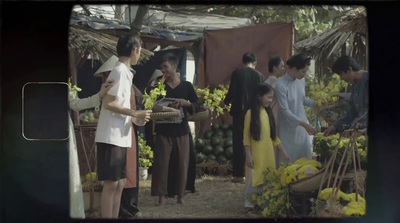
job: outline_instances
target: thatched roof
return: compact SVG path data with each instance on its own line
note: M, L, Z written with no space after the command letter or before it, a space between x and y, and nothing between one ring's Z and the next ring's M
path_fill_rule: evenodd
M69 49L74 50L76 54L80 56L79 60L86 59L90 54L92 58L98 58L101 62L105 62L107 59L113 55L117 55L116 51L116 47L118 39L117 37L98 31L88 28L75 26L71 26L69 34ZM147 61L154 53L146 49L142 48L140 57L138 63L141 64Z
M342 14L334 19L334 22L338 25L334 25L332 29L328 31L318 35L298 42L294 44L294 48L298 51L309 55L315 57L329 57L332 55L338 55L343 45L348 41L350 55L354 55L355 51L360 50L359 47L365 48L365 39L367 38L367 34L366 11L364 7L357 7L359 8L352 9Z

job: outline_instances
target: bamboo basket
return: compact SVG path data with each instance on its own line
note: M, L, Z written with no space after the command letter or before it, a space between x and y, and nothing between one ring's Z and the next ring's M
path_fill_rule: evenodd
M150 114L150 119L153 120L158 119L162 119L169 118L178 117L180 116L180 112L154 112Z
M203 121L207 119L211 116L211 110L207 109L204 110L187 116L188 121Z
M311 192L319 188L319 187L322 182L323 174L325 170L325 168L322 168L321 170L316 173L312 175L297 181L289 183L289 188L291 191L304 193L305 192ZM327 180L326 178L325 181Z
M338 201L334 200L330 202L333 202L328 204L328 202L324 201L318 199L316 202L315 211L315 216L317 217L328 218L337 217L339 218L350 217L346 215L341 211L344 206Z

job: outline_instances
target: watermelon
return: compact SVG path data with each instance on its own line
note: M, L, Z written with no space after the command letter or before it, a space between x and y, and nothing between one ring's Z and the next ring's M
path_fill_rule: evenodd
M231 159L233 154L233 147L231 146L232 147L227 147L225 150L225 156L229 159Z
M204 136L203 134L204 139L211 139L213 135L213 131L212 130L208 130L204 132Z
M205 146L205 141L201 138L197 138L199 139L196 139L195 143L195 147L196 151L201 152L204 146Z
M213 136L210 142L213 147L217 146L221 144L221 139L218 137L214 136L214 138Z
M223 155L222 154L217 157L217 162L218 160L219 164L225 164L227 162L227 158Z
M233 133L233 131L229 129L225 131L224 134L225 137L232 137Z
M213 148L215 149L213 151L215 156L217 156L224 153L224 148L221 146L219 145Z
M203 148L202 152L206 155L208 155L212 153L213 153L213 147L209 145L205 145Z
M217 122L216 122L214 123L213 123L211 127L212 127L213 130L219 130L221 126L221 123Z
M219 129L219 130L212 131L215 133L212 135L217 136L219 136L217 137L223 138L225 134L224 131L223 131Z
M214 160L216 160L216 156L213 154L209 154L207 157L208 162L209 161Z
M229 130L230 126L229 123L223 123L220 128L221 130L225 131Z
M232 137L227 137L224 141L224 148L227 148L232 146L233 145L233 141Z
M201 153L201 152L197 154L196 157L196 163L200 163L204 161L206 157L203 153Z

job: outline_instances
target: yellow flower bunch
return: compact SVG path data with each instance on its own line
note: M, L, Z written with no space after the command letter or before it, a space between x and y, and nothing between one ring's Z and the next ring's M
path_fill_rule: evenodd
M313 145L314 150L321 160L328 160L332 155L339 141L339 134L329 135L331 136L326 136L322 133L318 133L314 136ZM359 136L356 140L357 150L360 156L361 163L367 163L367 144L365 136ZM335 161L337 165L340 163L344 150L348 145L350 141L350 138L342 137L340 142L338 146L339 148L337 157ZM349 164L353 164L351 159Z
M355 193L347 194L343 192L339 189L336 198L337 202L338 201L340 200L350 202L340 210L346 215L349 216L360 216L365 215L366 205L366 201L361 195L357 194L358 201L356 201L356 195ZM320 192L318 196L318 199L325 200L325 201L329 199L333 194L333 189L331 188L326 188Z
M345 201L351 201L349 202L356 201L356 193L350 193L352 194L347 194L347 199L349 199ZM358 201L365 202L365 200L361 195L357 194L357 197Z
M315 167L320 168L322 167L322 164L319 162L315 160L306 158L302 158L297 160L293 163L295 164L299 164L304 165L309 164Z
M197 88L196 91L198 98L203 99L203 105L210 108L211 111L216 111L217 116L221 115L222 114L226 111L230 111L231 105L231 104L227 105L223 105L223 101L228 91L228 87L226 85L220 84L212 91L208 87L201 89L203 88Z
M97 174L96 172L92 172L87 174L86 173L85 180L88 181L97 181Z
M148 95L146 91L145 92L144 96L143 94L143 99L142 103L144 104L145 109L149 110L153 108L156 101L160 96L164 97L166 96L165 83L164 84L165 80L163 77L150 92Z
M342 208L342 212L347 215L350 216L361 216L365 215L366 211L366 202L364 198L359 195L358 196L358 201L355 200L355 193L351 193L349 197L350 197L350 201L346 206Z
M89 190L94 188L95 189L100 189L102 188L102 184L99 180L98 182L97 174L96 172L92 172L85 175L86 176L81 176L81 180L83 191L89 191Z
M313 84L310 88L310 93L311 93L310 97L314 99L316 103L316 105L320 107L320 106L324 105L333 104L337 102L339 98L340 97L336 96L341 90L347 86L346 82L341 80L339 75L335 74L334 74L326 86L322 81L319 83Z
M326 188L323 190L319 192L318 198L322 200L327 200L331 197L333 192L333 188ZM349 199L348 198L347 194L343 193L339 188L336 196L336 200L342 199L343 200Z
M138 159L139 163L139 167L148 167L152 166L153 160L154 155L152 150L150 146L148 145L147 144L143 134L142 133L138 133L138 146L139 154Z
M318 172L322 165L320 162L310 159L306 158L302 158L302 159L297 160L292 164L286 167L282 170L282 174L280 179L281 185L285 186L291 182L293 182L304 178L308 176L308 174Z
M260 211L262 216L269 217L286 217L288 208L290 207L290 203L288 201L288 189L280 183L280 178L283 171L287 164L283 164L277 171L275 168L269 168L265 171L264 176L264 184L262 192L257 194L253 194L248 197L249 201L257 207Z
M78 92L82 91L83 90L75 85L72 85L71 80L71 78L69 78L68 81L69 90L72 94L74 99L76 97Z

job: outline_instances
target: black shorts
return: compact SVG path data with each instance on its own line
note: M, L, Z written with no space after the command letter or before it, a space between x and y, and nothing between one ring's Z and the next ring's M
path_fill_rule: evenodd
M97 143L97 168L98 180L101 181L108 180L115 181L126 178L126 147L120 147L110 144L101 143Z

